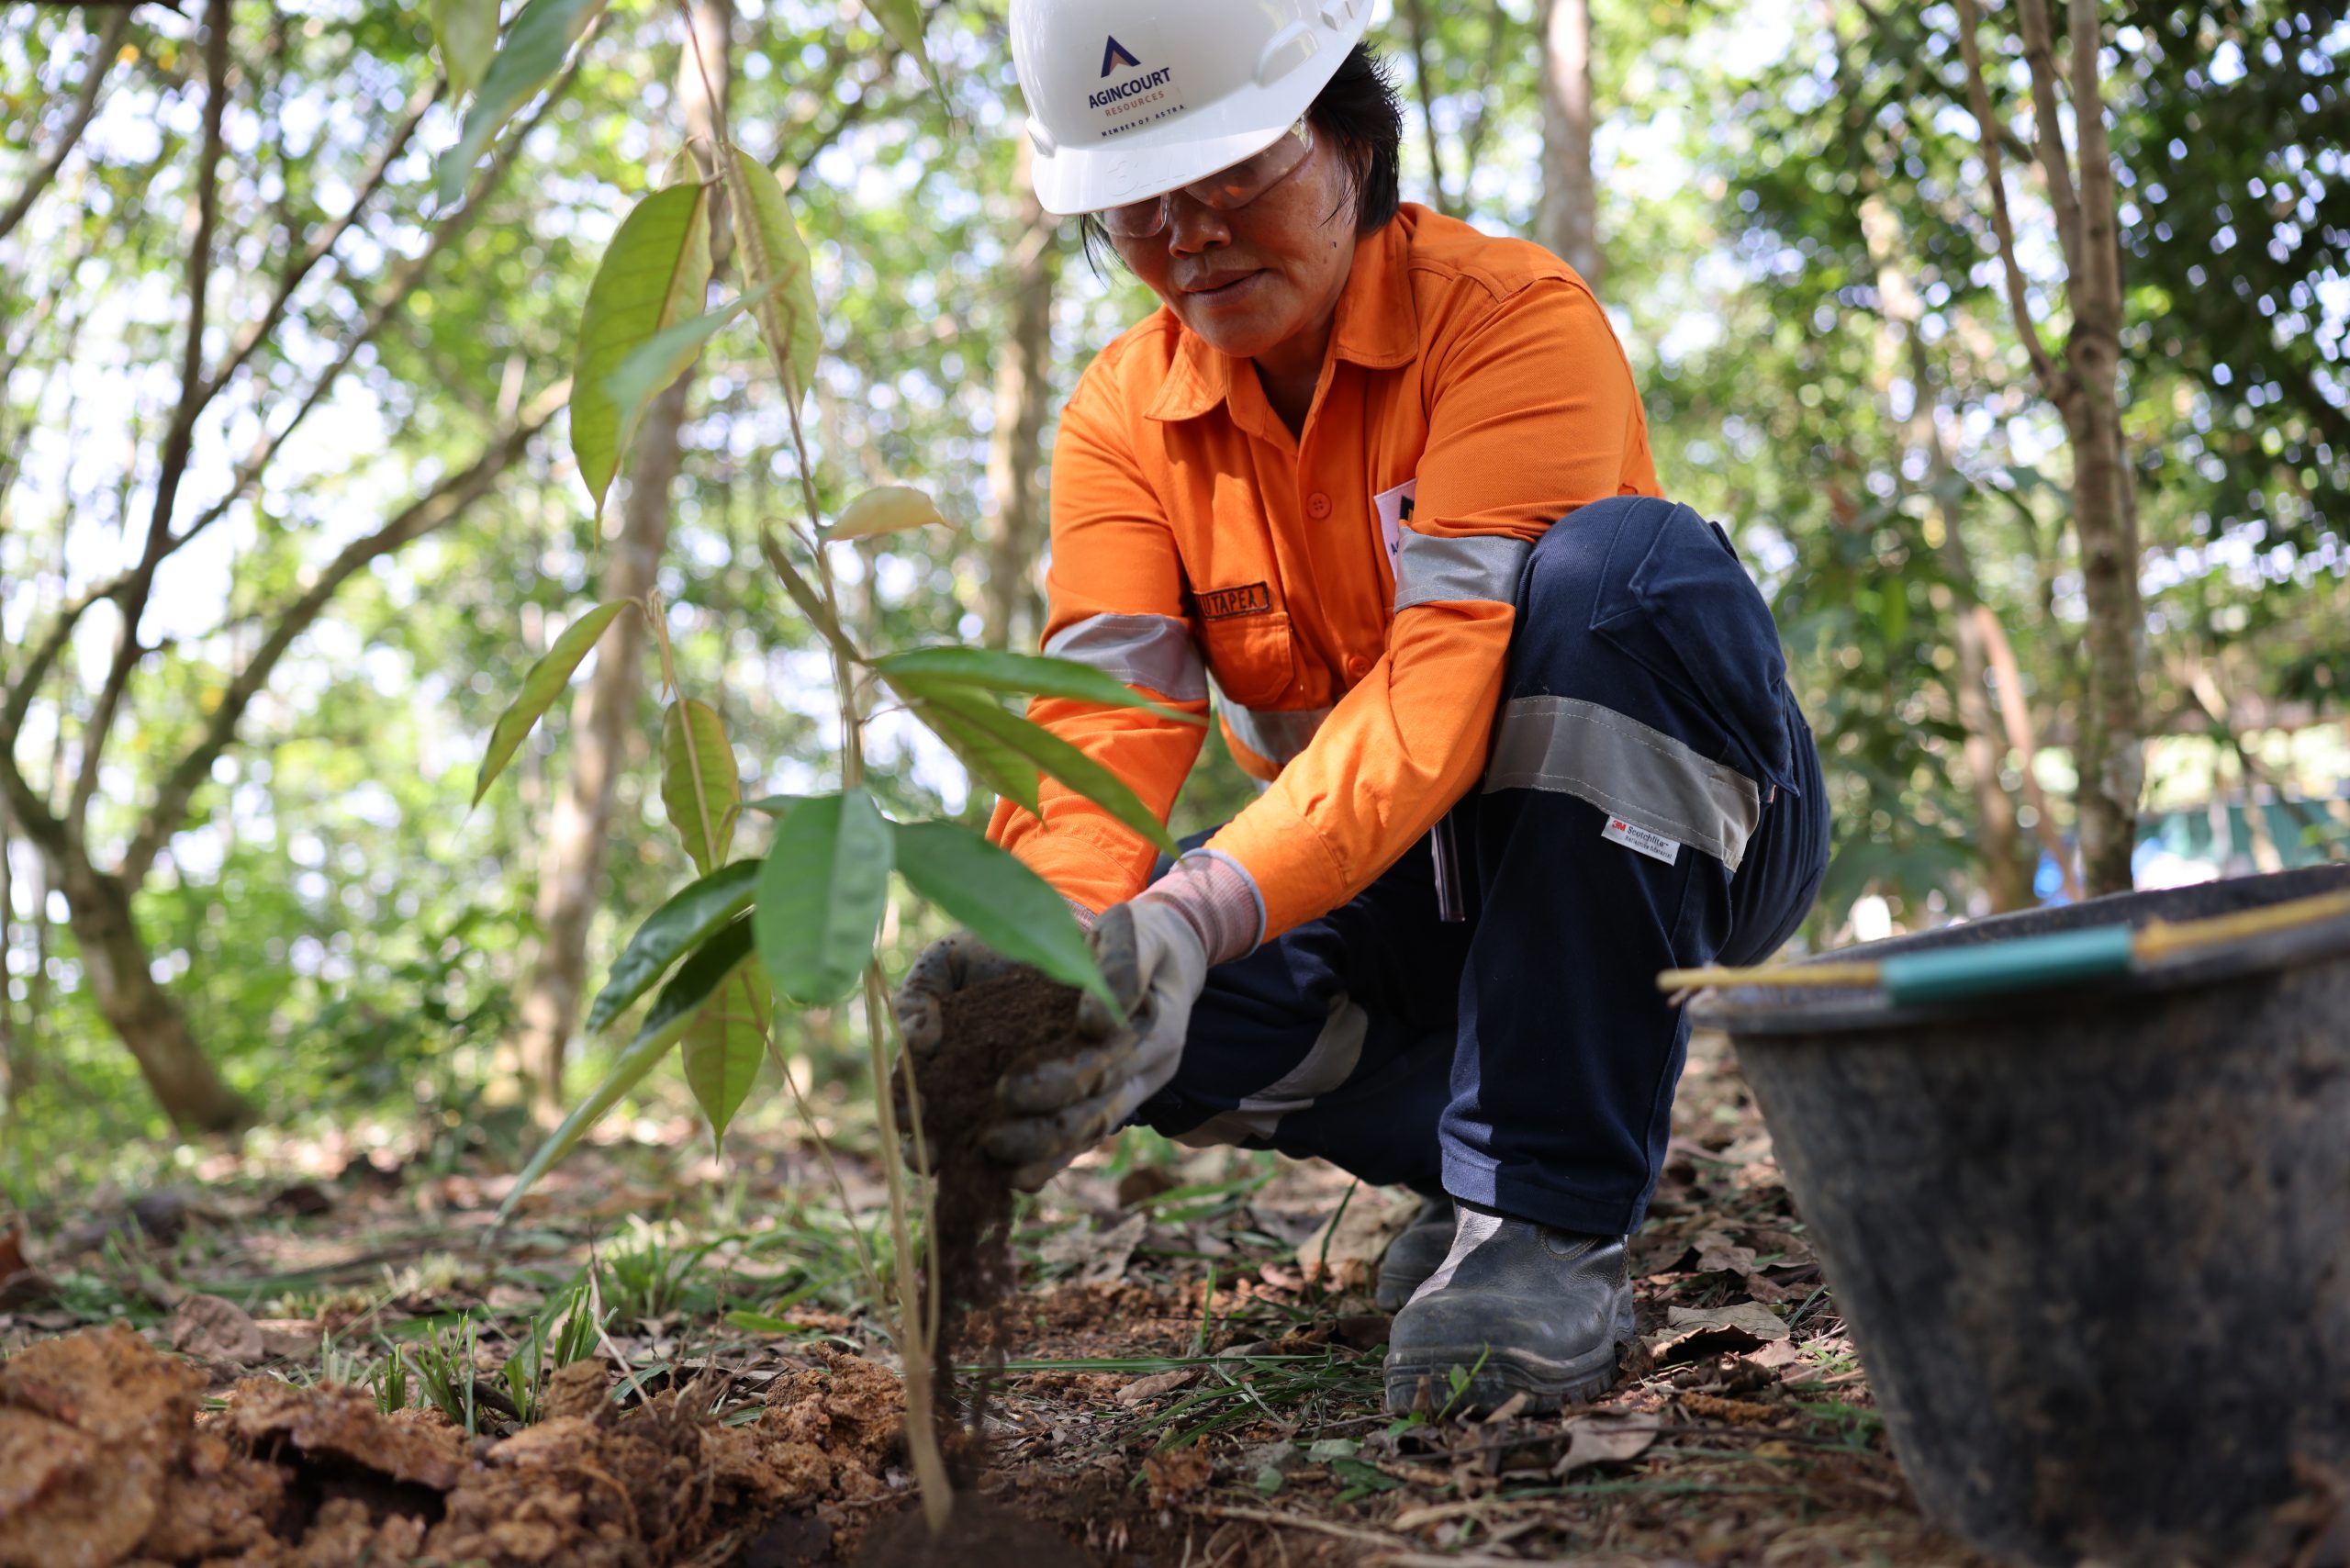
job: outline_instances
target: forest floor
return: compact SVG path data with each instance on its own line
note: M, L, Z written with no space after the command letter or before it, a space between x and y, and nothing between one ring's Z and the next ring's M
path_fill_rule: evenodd
M840 1189L805 1147L732 1141L725 1166L688 1152L684 1127L667 1148L654 1127L579 1152L493 1230L505 1177L402 1166L391 1151L310 1150L311 1172L219 1160L203 1183L0 1221L0 1563L312 1565L389 1562L789 1567L850 1562L875 1521L914 1506L888 1342L862 1312L856 1229L880 1204L872 1172L844 1167ZM1058 1529L1102 1568L1420 1563L1966 1564L1979 1560L1919 1518L1756 1113L1723 1046L1701 1040L1682 1089L1672 1159L1634 1254L1642 1342L1613 1394L1559 1417L1457 1423L1380 1413L1382 1317L1368 1298L1370 1268L1412 1200L1267 1155L1169 1150L1160 1165L1124 1158L1065 1175L1021 1219L1024 1288L990 1414L983 1494Z

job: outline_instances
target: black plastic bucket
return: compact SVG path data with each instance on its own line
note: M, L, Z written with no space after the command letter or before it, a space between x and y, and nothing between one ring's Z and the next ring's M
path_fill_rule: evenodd
M1700 999L1695 1022L1730 1033L1919 1503L1931 1518L1992 1551L2049 1564L2226 1561L2299 1485L2296 1460L2339 1467L2350 1459L2350 915L2172 958L2131 977L1961 1006L1898 1009L1863 991L1732 989ZM2188 920L2350 888L2350 866L2328 866L2002 917L1832 955L1840 960L2148 919Z

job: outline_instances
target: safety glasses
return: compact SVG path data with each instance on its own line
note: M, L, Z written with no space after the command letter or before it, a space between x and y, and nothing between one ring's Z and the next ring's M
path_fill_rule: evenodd
M1108 208L1101 215L1104 227L1110 235L1122 239L1147 239L1161 233L1169 219L1172 197L1179 193L1218 211L1232 211L1248 206L1295 170L1306 159L1314 145L1312 127L1303 117L1269 147L1203 179L1147 200Z

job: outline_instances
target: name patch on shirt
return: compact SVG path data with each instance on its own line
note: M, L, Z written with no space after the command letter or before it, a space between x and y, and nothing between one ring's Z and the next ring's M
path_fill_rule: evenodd
M1200 592L1195 596L1202 618L1210 621L1233 617L1271 612L1273 605L1268 584L1262 581L1244 586Z
M1416 503L1416 477L1372 497L1379 536L1392 577L1397 566L1404 522L1411 519Z

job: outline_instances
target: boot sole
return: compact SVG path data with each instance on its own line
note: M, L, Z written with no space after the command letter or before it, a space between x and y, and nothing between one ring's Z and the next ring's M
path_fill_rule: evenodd
M1521 1393L1528 1397L1521 1412L1529 1415L1553 1415L1564 1405L1595 1399L1616 1384L1619 1373L1618 1344L1636 1336L1629 1301L1620 1311L1616 1333L1606 1344L1581 1357L1561 1361L1522 1351L1496 1352L1483 1344L1420 1353L1409 1363L1390 1362L1384 1372L1384 1411L1391 1416L1409 1415L1418 1406L1425 1388L1428 1411L1463 1417L1491 1412ZM1451 1387L1450 1375L1454 1369L1476 1369L1457 1396Z

